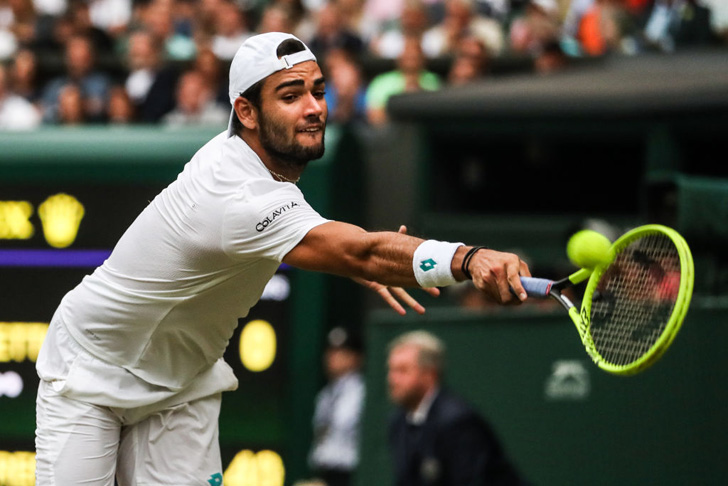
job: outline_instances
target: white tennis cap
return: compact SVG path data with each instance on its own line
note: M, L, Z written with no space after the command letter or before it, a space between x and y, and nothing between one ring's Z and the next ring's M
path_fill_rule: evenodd
M259 81L282 69L289 69L299 63L312 60L316 62L316 57L302 41L293 35L285 33L274 32L261 34L248 38L239 48L232 61L229 74L229 100L233 106L228 127L228 137L232 136L232 122L234 114L234 101L245 91ZM304 50L293 54L283 56L279 58L276 53L278 46L284 41L289 39L297 40L304 46Z

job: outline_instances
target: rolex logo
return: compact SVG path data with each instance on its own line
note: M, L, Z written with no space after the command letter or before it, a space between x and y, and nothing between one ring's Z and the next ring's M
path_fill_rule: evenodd
M74 241L77 235L80 224L85 212L83 205L74 197L65 193L60 193L49 197L38 207L38 214L41 220L44 235L48 244L56 248L64 248L70 246Z

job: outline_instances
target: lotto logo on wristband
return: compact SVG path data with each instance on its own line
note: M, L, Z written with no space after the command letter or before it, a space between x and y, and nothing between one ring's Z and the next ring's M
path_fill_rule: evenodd
M426 272L432 270L436 267L437 263L436 261L431 258L429 258L429 259L421 261L420 264L420 269L424 272Z
M454 243L442 242L434 240L426 240L418 246L414 253L412 260L412 267L414 274L416 280L420 286L425 288L446 286L455 284L456 280L452 274L451 268L453 257L461 243Z

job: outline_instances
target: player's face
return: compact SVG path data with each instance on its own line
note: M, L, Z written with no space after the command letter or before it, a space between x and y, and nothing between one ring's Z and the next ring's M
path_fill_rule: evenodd
M404 345L395 348L390 352L388 363L388 378L389 395L393 402L409 410L415 410L428 390L426 376L428 372L419 365L419 349L413 346Z
M261 146L272 156L284 162L300 165L323 156L325 127L328 111L324 95L325 85L323 76L317 62L307 61L295 65L291 68L282 70L272 75L266 80L261 93L261 109L259 115L259 129Z

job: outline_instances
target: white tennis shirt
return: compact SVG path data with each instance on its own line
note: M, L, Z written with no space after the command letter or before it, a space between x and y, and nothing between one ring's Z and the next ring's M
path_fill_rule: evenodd
M275 181L253 150L239 137L227 138L223 132L200 149L172 184L160 193L142 212L117 243L109 259L62 299L37 364L40 378L56 382L63 393L106 406L143 406L188 388L197 377L218 382L207 386L207 393L238 386L222 356L239 321L257 301L286 254L314 227L328 221L311 208L296 185Z

